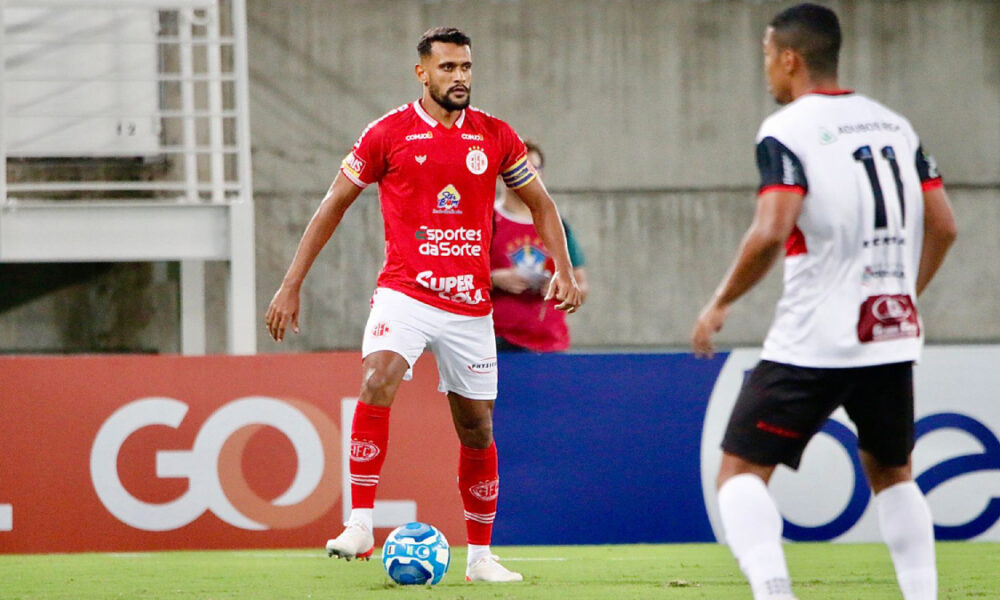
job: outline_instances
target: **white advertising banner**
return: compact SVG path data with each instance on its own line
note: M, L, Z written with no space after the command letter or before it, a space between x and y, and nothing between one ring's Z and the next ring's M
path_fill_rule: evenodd
M1000 541L1000 401L1000 346L932 346L925 348L922 360L914 367L915 391L916 444L913 454L914 478L927 496L934 518L937 540L962 539ZM769 487L784 518L784 538L793 541L833 540L840 542L868 542L881 541L872 496L863 475L857 453L856 430L842 409L838 409L817 436L808 444L798 472L779 465ZM717 380L706 413L701 442L701 469L703 493L712 527L717 539L723 539L716 501L715 481L721 456L719 445L745 375L759 360L759 349L738 349L731 353Z

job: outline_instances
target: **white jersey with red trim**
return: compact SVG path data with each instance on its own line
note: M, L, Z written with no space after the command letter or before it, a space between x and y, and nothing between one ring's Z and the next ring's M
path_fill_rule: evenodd
M465 109L450 129L443 126L424 110L419 100L393 110L368 126L342 163L340 172L360 188L377 182L385 230L385 262L376 285L398 291L437 308L464 315L483 316L491 313L489 252L493 229L493 211L496 179L500 174L507 186L515 189L528 184L537 176L528 160L525 144L507 123L475 108Z
M915 285L923 239L923 190L942 185L933 160L924 154L914 129L905 118L867 97L847 91L806 94L764 120L757 137L757 161L761 176L760 194L778 188L804 194L802 210L786 248L783 292L776 309L775 318L764 343L762 359L807 367L853 367L917 360L923 344L923 327L917 311Z

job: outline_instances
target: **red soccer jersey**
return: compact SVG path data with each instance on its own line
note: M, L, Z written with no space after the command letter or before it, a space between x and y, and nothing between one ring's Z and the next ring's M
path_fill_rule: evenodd
M531 283L531 288L519 294L512 294L499 289L494 292L494 321L496 335L515 345L538 352L564 351L570 346L570 339L565 312L556 309L557 301L544 299L547 285L555 269L553 260L544 246L531 221L524 221L507 212L498 203L495 216L495 236L491 249L492 269L514 268Z
M339 171L362 189L377 181L385 230L385 261L376 285L398 291L433 306L458 314L484 316L491 312L489 250L492 236L495 181L500 174L508 187L517 189L535 178L524 143L507 123L475 108L465 109L451 128L445 128L423 109L419 100L397 108L369 125L344 160Z

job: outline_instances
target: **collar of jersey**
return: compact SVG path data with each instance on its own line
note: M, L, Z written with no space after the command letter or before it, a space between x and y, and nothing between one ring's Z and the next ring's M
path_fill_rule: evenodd
M438 121L423 109L420 99L417 99L413 104L413 108L420 118L432 127L436 127L440 125ZM459 117L454 124L454 127L461 129L466 115L466 110L463 109Z
M813 89L806 92L809 94L823 95L830 96L837 96L853 94L856 92L850 89Z

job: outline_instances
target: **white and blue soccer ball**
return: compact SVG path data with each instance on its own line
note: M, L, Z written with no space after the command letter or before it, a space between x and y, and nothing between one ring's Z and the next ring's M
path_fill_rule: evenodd
M446 573L450 563L450 547L443 533L433 526L418 522L412 522L401 526L392 531L386 539L382 549L382 563L389 577L400 585L429 584L438 584Z

